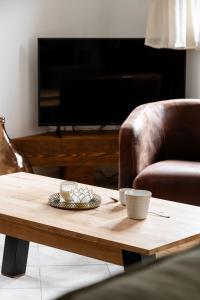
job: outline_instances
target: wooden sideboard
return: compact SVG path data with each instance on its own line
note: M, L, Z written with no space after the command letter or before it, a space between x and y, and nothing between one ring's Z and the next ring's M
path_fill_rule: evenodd
M61 138L55 133L46 133L38 135L17 138L13 140L18 149L24 153L28 158L33 166L51 166L62 167L62 177L69 180L74 180L85 183L92 184L94 183L94 170L96 166L103 165L108 165L112 164L117 165L118 161L118 139L119 131L77 131L73 132L69 131L70 132L63 132Z

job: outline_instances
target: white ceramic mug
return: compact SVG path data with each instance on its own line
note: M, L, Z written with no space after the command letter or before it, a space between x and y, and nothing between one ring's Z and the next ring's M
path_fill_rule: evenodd
M146 218L148 213L149 205L152 194L150 191L144 190L128 189L130 190L125 191L125 198L127 210L127 214L129 218L134 219L141 220Z
M125 192L130 190L134 190L130 188L122 188L120 189L119 190L119 200L122 205L126 205Z

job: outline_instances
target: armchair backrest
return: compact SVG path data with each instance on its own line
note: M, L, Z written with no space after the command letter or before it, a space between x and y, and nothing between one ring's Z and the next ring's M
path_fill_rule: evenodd
M164 136L165 134L164 143L164 153L165 159L176 159L181 160L200 161L200 100L191 100L188 99L184 100L172 100L163 102L164 112Z
M140 171L142 171L145 167L154 162L160 160L162 153L164 135L162 130L163 126L163 108L161 104L156 106L152 103L151 105L147 104L142 105L136 108L128 117L122 125L120 129L119 142L119 188L124 187L131 187L134 179Z
M158 161L169 159L192 160L200 161L200 100L182 99L178 99L174 100L161 101L145 104L138 107L131 113L122 125L120 131L120 149L119 172L119 187L130 187L135 177L147 166Z

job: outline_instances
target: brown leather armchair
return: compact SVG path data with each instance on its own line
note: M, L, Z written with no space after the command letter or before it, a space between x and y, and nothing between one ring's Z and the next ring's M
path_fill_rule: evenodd
M120 131L120 152L119 175L119 188L126 187L133 187L139 189L146 189L151 190L154 197L161 198L184 203L187 203L200 206L200 100L182 99L176 99L145 104L138 107L131 113L122 125Z

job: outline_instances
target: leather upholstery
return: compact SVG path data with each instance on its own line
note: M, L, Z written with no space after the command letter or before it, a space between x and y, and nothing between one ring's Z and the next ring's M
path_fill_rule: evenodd
M200 205L200 174L200 100L182 99L176 99L145 104L135 109L129 116L122 125L120 131L120 151L119 174L119 188L126 187L144 188L152 191L153 196L175 201Z
M173 160L166 160L150 165L143 170L134 180L133 187L137 189L146 189L151 191L154 197L165 199L173 200L179 202L191 204L196 205L200 205L200 162L196 162Z

